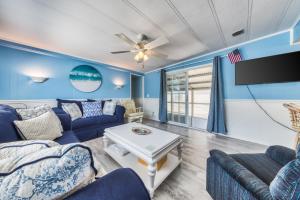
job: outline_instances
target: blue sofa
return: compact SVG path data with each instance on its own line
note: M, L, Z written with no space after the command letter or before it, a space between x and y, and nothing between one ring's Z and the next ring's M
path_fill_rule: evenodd
M113 116L107 115L103 115L95 117L83 118L78 119L71 122L71 129L76 135L80 141L85 141L93 139L98 137L102 137L104 132L104 129L107 128L123 124L124 123L124 119L125 109L123 106L117 105ZM57 99L58 107L53 109L56 114L60 116L67 116L65 117L66 119L68 115L62 108L62 103L76 103L82 111L82 106L80 101L70 100L65 100ZM104 104L104 100L102 106L103 109Z
M83 188L70 196L66 199L73 200L82 200L84 199L95 200L150 200L150 197L143 183L136 173L130 169L126 168L122 168L114 171L102 177L84 188ZM13 121L15 120L19 120L18 114L16 113L15 109L9 106L5 105L0 105L0 143L22 140L14 126ZM75 133L71 129L71 121L70 116L63 113L64 114L57 114L62 124L64 130L63 135L55 140L57 142L61 144L75 143L80 142Z
M281 146L270 146L265 153L251 154L230 154L230 155L218 150L213 150L210 152L210 156L207 161L207 174L206 189L213 199L218 200L238 200L242 199L249 200L276 200L271 196L270 184L276 176L280 169L282 169L288 163L296 158L296 153L294 150Z

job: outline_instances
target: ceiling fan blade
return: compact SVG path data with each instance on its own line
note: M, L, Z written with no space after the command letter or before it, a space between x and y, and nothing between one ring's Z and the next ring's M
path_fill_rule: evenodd
M159 57L160 58L167 59L168 57L168 55L154 51L152 51L148 50L146 54L149 56Z
M127 50L125 51L117 51L111 52L111 54L115 54L128 53L132 51Z
M151 42L144 45L144 48L150 50L163 45L169 43L169 41L166 37L162 36L158 38Z
M131 46L135 46L134 47L136 46L136 42L135 42L126 36L125 34L121 33L119 34L115 34L115 36L116 36Z

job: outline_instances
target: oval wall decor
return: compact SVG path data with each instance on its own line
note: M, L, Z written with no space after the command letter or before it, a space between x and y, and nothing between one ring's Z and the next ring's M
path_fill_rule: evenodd
M91 92L95 91L101 86L102 82L102 76L100 72L98 70L91 66L87 65L80 65L76 67L70 72L69 78L73 86L78 90L84 92Z

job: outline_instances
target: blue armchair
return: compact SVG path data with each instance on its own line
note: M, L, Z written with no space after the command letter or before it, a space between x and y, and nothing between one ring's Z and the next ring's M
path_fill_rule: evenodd
M218 150L213 150L210 152L210 156L207 161L207 174L206 189L213 199L218 200L238 200L242 199L249 200L274 200L270 190L270 185L280 170L288 163L296 158L296 154L295 151L285 147L279 146L270 146L265 153L253 154L230 154L230 155Z

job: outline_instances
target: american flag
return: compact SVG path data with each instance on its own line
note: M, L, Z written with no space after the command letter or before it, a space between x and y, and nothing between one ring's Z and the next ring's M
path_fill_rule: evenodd
M229 61L230 59L231 64L234 64L240 61L242 61L242 58L240 53L238 49L235 49L235 50L229 53L228 55Z

